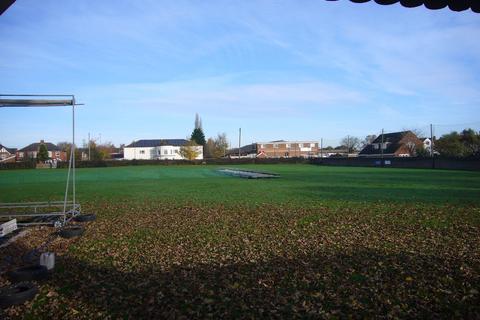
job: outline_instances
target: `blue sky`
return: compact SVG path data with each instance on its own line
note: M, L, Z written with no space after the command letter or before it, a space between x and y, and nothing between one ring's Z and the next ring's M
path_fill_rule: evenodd
M374 3L354 4L347 1L330 2L321 0L288 1L169 1L18 0L0 19L0 92L5 93L72 93L85 105L77 110L77 133L81 142L90 131L92 136L119 144L142 138L184 138L191 133L196 111L202 118L207 137L225 131L233 144L237 143L238 128L242 127L243 142L283 139L299 140L324 138L327 144L336 144L345 135L362 136L377 134L383 128L388 131L416 128L426 131L429 123L442 124L436 131L459 130L463 125L480 129L480 15L469 11L458 13L447 10L431 11L424 8L406 9L399 5L381 6ZM0 109L0 143L13 147L21 147L41 139L56 142L70 139L70 110Z

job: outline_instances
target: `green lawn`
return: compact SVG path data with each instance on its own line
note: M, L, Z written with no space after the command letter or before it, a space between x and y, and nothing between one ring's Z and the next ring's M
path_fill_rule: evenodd
M47 249L56 253L56 267L51 279L38 283L41 291L32 302L5 311L6 319L151 319L176 318L194 319L269 318L419 318L423 319L480 318L480 184L480 172L375 168L326 167L309 165L260 165L234 166L280 174L279 179L251 180L221 175L217 171L218 166L140 166L82 169L77 171L79 197L83 211L97 213L97 220L86 224L85 235L69 240L53 236ZM63 195L66 170L32 170L0 171L0 202L58 199ZM0 256L22 266L22 255L45 242L53 230L32 228L30 234L8 247L0 249ZM9 282L0 273L0 287Z
M443 204L447 203L466 204L480 204L480 172L407 169L328 167L308 165L246 165L237 167L277 173L281 175L280 179L262 180L249 180L225 176L215 171L220 167L212 166L137 166L110 168L99 168L77 169L77 190L79 201L102 200L143 200L193 202L204 204L222 204L240 203L257 205L268 204L290 204L308 206L323 205L340 201L359 202L384 200L417 203ZM17 170L13 171L0 171L0 202L7 202L28 200L61 199L65 188L66 170Z

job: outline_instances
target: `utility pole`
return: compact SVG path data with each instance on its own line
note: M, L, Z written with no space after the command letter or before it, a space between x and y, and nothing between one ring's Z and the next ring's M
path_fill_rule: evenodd
M433 124L430 124L430 131L431 139L430 146L430 150L432 161L432 167L434 170L435 166L434 149L433 150L434 146L433 131Z
M90 162L91 158L91 142L90 133L88 133L88 159Z
M241 149L240 151L241 145L241 128L239 128L239 137L238 152L238 156L240 160L241 154Z
M348 158L348 154L350 153L350 142L349 135L347 135L347 156Z
M431 138L430 141L431 139L430 146L430 154L432 158L434 155L433 146L434 148L433 132L433 124L430 124L430 134Z
M320 143L320 150L321 158L323 158L323 138L321 138Z
M381 152L381 156L382 160L384 156L383 155L384 151L383 153L384 137L384 130L382 127L381 142L381 147L380 145ZM383 164L383 160L382 161L382 166Z

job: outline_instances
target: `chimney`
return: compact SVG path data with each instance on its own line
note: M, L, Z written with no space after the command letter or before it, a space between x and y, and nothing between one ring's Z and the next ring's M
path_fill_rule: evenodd
M44 144L45 143L43 139L39 141L41 142L39 143Z

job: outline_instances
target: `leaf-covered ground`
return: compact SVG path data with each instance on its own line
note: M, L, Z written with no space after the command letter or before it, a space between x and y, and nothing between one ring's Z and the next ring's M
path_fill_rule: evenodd
M41 292L34 301L5 311L5 318L46 319L62 319L225 318L433 318L480 318L480 208L476 205L463 206L407 204L384 202L328 205L305 208L288 205L177 205L167 201L121 202L85 202L84 211L95 210L99 220L87 224L85 236L73 240L55 239L48 249L57 252L57 267L51 279L39 283ZM44 230L34 230L0 255L15 255L17 263L21 253L42 242L47 234ZM0 276L0 285L9 282Z

